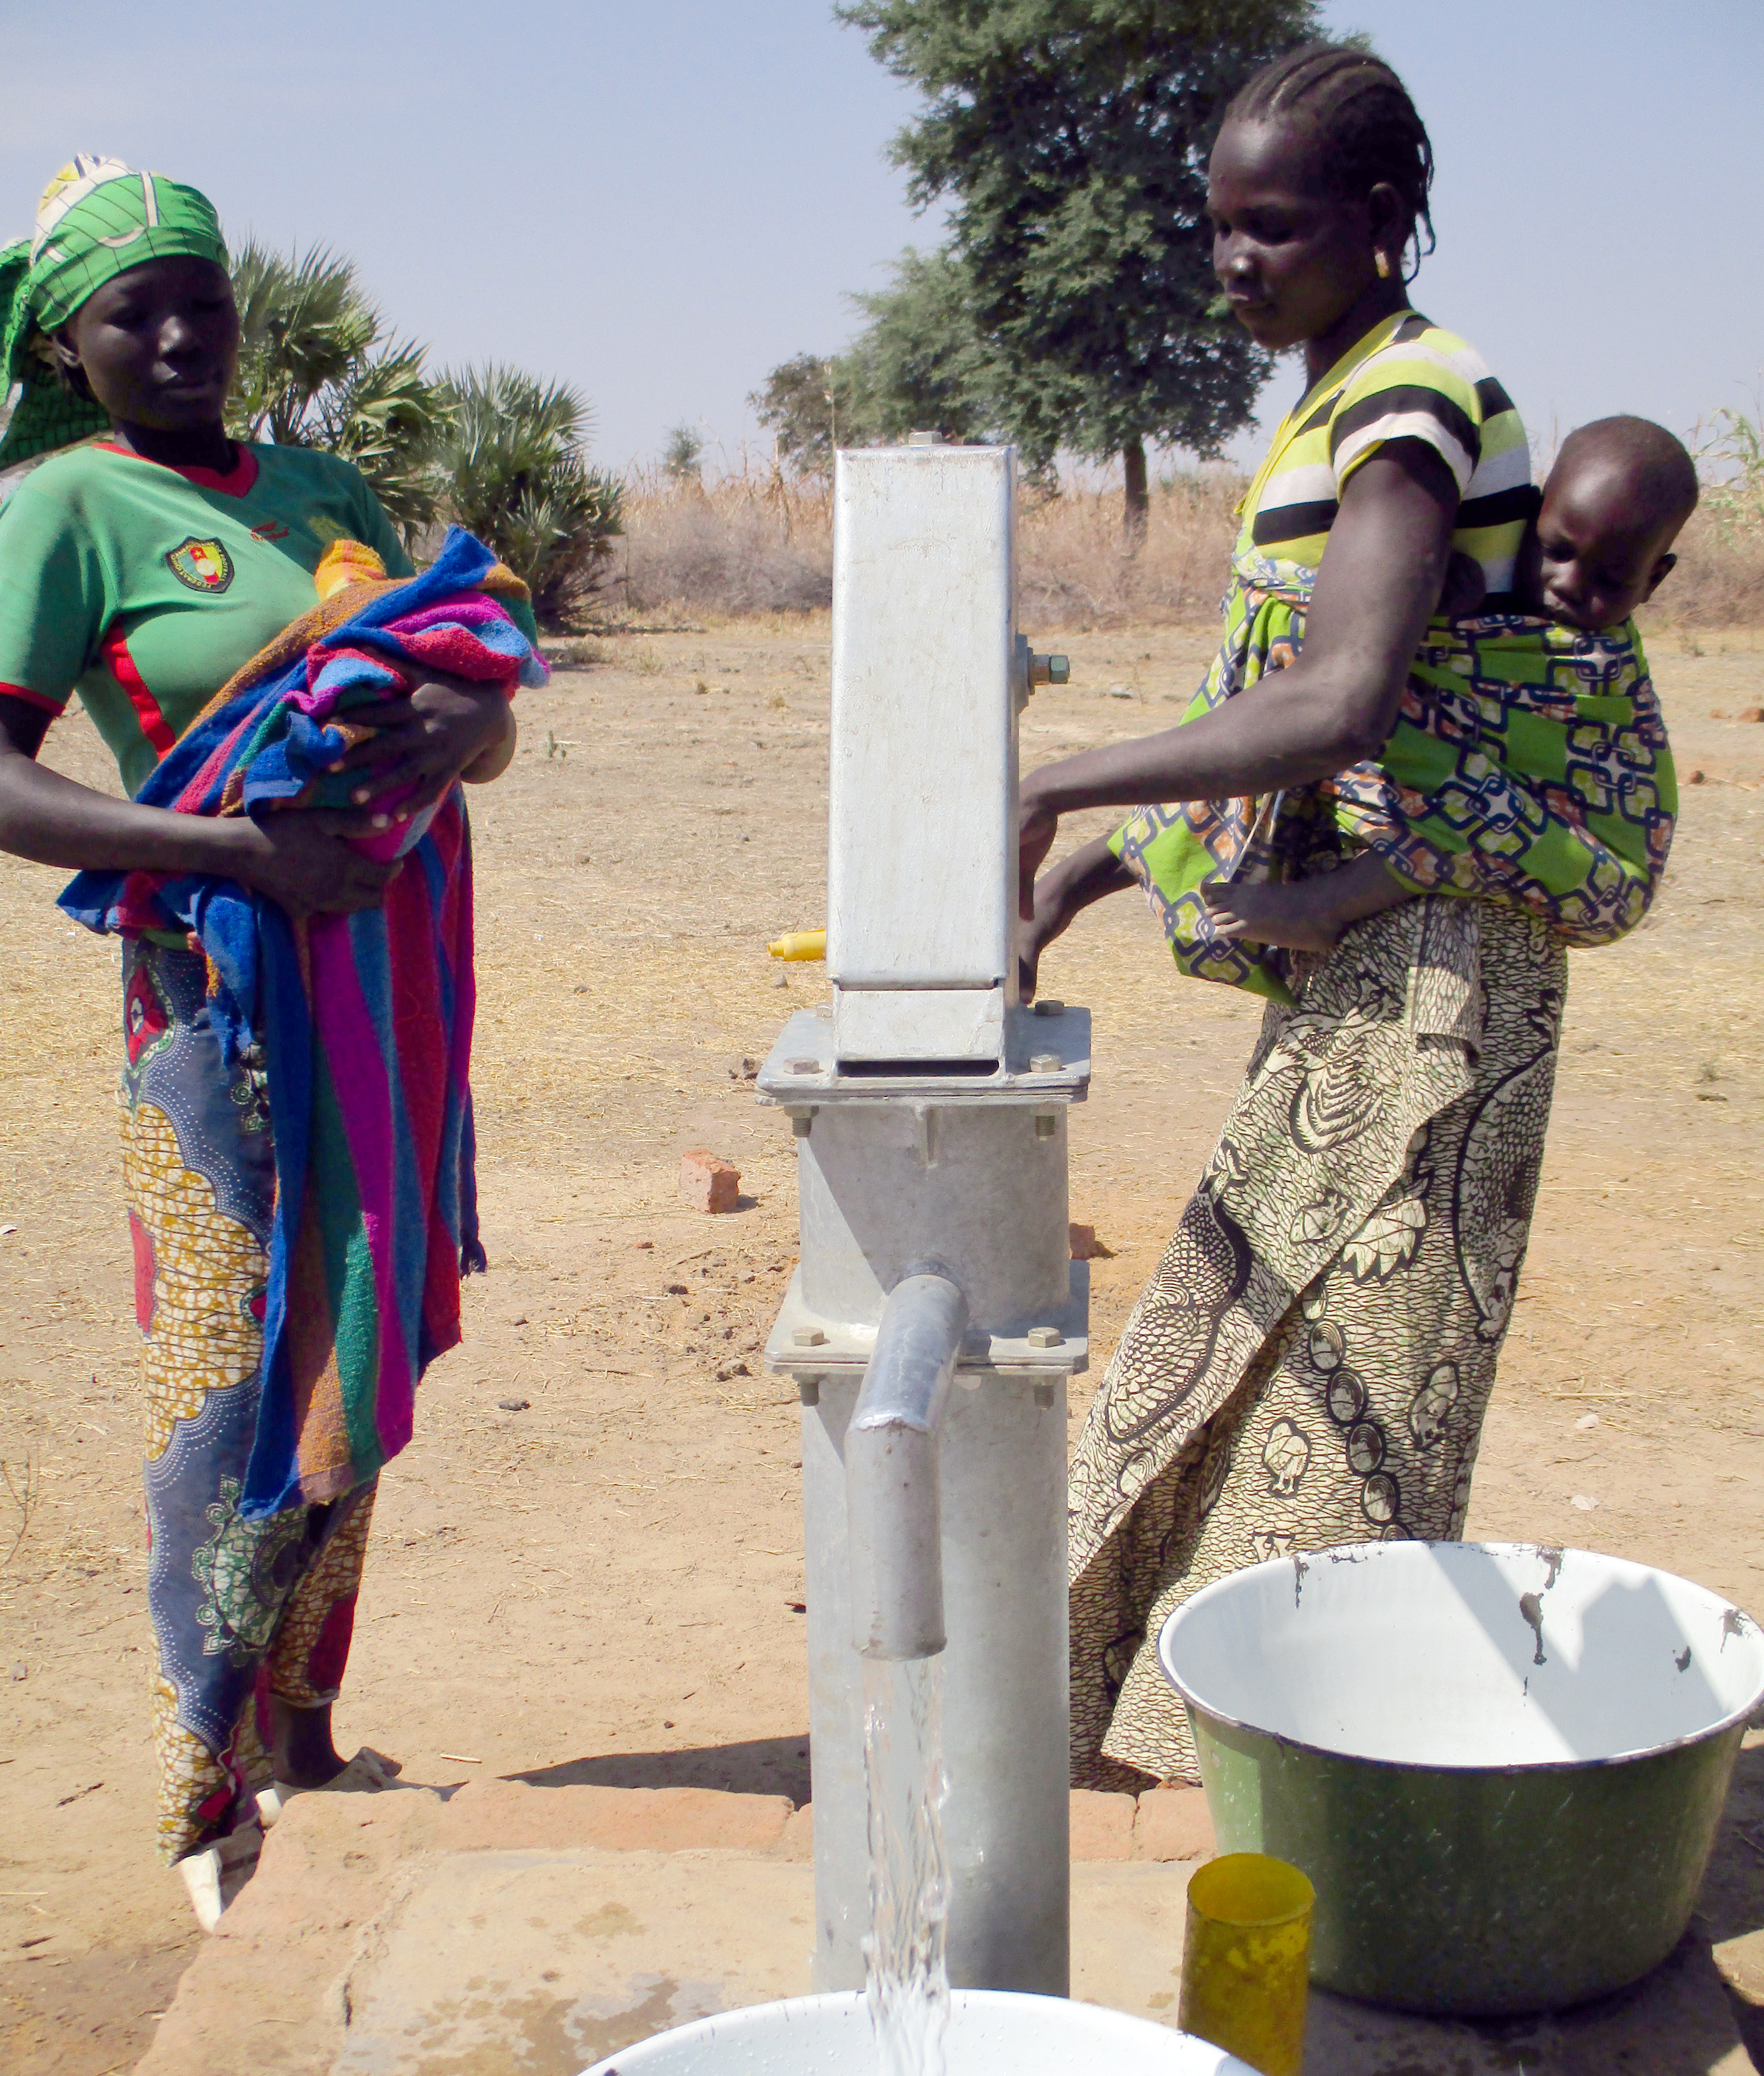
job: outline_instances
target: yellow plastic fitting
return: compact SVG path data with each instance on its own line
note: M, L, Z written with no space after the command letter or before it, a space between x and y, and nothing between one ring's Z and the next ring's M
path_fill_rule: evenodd
M827 932L824 929L787 933L768 944L768 951L774 958L790 961L818 961L825 959Z
M1256 1854L1233 1854L1215 1858L1199 1869L1189 1882L1178 2023L1181 2030L1227 2050L1266 2076L1300 2076L1305 2025L1312 1911L1316 1891L1303 1872L1278 1858Z

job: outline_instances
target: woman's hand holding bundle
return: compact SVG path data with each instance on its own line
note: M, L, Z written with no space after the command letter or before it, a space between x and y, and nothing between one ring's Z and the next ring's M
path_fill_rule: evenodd
M388 700L373 709L374 734L339 758L333 770L360 775L350 795L356 805L348 811L312 807L243 818L232 824L242 854L233 865L235 875L297 917L318 912L350 912L378 905L402 862L365 857L356 844L414 816L438 801L456 780L480 781L497 776L513 756L516 732L508 700L497 687L448 679L421 684L405 699Z
M210 824L237 845L237 854L228 862L231 876L274 900L296 920L315 913L349 913L379 905L387 887L402 869L402 860L376 860L365 856L347 839L369 832L372 816L313 809L285 809L257 818L247 815Z
M477 783L499 775L513 757L516 732L510 703L499 687L448 678L418 685L407 699L389 700L373 709L374 737L348 752L333 769L361 774L361 783L351 789L351 798L367 811L399 794L395 810L378 810L376 827L407 819L437 802L458 778Z

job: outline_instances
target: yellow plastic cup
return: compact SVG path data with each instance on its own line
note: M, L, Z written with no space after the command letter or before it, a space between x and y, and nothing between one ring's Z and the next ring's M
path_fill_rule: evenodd
M1300 2076L1303 2053L1314 1888L1302 1871L1277 1858L1256 1854L1234 1854L1215 1858L1197 1870L1189 1883L1179 2015L1181 2029L1233 2053L1266 2076Z

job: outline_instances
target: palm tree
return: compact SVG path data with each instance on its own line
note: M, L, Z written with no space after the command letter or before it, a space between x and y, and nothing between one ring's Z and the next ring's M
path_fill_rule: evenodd
M683 421L672 427L667 434L662 460L662 473L675 483L701 483L705 445L704 438L695 427Z
M584 399L568 384L544 381L513 368L491 363L447 376L445 381L446 413L435 448L442 504L449 516L485 541L529 587L536 613L550 621L565 620L579 611L603 579L612 538L621 534L622 485L611 474L590 467L584 451L593 417Z
M424 348L391 337L360 286L353 262L323 247L284 257L250 242L235 259L232 280L242 325L239 369L228 413L229 430L237 437L323 448L341 454L359 467L409 544L435 520L438 488L433 455L449 409L444 386L424 374Z

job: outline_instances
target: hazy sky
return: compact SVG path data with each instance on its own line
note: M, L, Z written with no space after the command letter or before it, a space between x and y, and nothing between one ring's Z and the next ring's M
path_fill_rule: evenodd
M903 244L935 242L936 226L912 215L884 147L913 102L820 0L713 6L709 0L532 0L494 7L446 0L367 8L332 0L170 11L99 0L22 23L13 4L0 31L8 118L0 140L0 233L23 232L44 180L75 149L101 150L197 183L214 197L230 235L347 250L396 326L430 343L439 363L501 357L578 383L596 408L600 457L616 464L654 456L671 423L697 421L732 449L756 432L744 400L774 364L800 350L836 350L853 326L845 296L874 285ZM1764 64L1761 0L1329 0L1334 27L1367 30L1408 80L1436 142L1440 247L1414 292L1422 309L1471 338L1510 387L1537 435L1615 409L1636 409L1678 427L1754 393L1764 356L1764 134L1756 99ZM1294 384L1285 376L1267 398L1278 413Z

